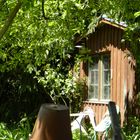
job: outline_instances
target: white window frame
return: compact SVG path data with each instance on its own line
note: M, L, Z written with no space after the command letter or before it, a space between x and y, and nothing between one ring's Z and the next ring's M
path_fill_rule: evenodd
M88 64L88 100L91 101L110 101L110 96L111 80L111 67L110 58L110 54L101 54L96 56L93 56L93 62L94 64L94 60L97 61L98 65L98 82L97 80L98 84L98 89L96 89L97 92L97 98L94 98L96 95L94 95L91 91L90 93L90 89L89 87L92 86L93 86L94 89L94 84L91 84L91 77L92 79L91 75L93 71L94 73L94 68L92 71L90 64L91 66L91 63ZM103 74L104 70L106 70L106 72L109 72L109 78L108 82L109 81L106 85L107 86L109 86L109 92L108 94L109 98L103 98L104 94L103 92L104 92L103 88L105 85L103 82ZM109 63L109 67L108 69L103 69L103 61L105 57L106 55L109 59L108 58ZM92 74L94 75L96 74Z

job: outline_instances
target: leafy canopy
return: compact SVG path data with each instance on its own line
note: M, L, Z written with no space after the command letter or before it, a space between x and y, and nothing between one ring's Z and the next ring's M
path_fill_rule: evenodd
M41 84L50 95L55 102L57 97L61 97L69 93L69 97L71 97L70 94L76 92L70 89L75 86L73 82L74 80L71 74L68 73L76 62L74 44L75 35L79 34L84 37L93 31L97 23L104 13L108 16L108 17L118 21L125 21L128 25L126 37L130 41L134 42L135 46L133 50L137 50L137 47L140 42L139 30L140 18L140 5L139 0L133 0L135 1L127 0L62 0L5 0L0 0L0 32L5 26L5 32L0 41L0 69L1 73L12 71L20 67L23 71L28 73ZM21 3L20 8L19 6L16 13L13 17L13 19L9 20L11 13L18 3ZM137 36L133 36L135 32L138 32ZM139 60L137 53L135 57ZM9 24L7 25L8 20Z

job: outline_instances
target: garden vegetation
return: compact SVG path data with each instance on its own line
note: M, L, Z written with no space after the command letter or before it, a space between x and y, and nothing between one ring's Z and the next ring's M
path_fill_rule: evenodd
M132 54L136 60L137 65L136 70L137 78L140 78L140 57L139 53L140 41L140 4L139 0L92 0L0 0L0 77L0 139L7 140L27 140L29 133L31 133L37 113L41 104L46 103L59 103L64 104L70 107L70 111L77 112L81 104L83 95L82 90L83 82L79 82L77 79L78 75L80 61L87 58L84 52L88 50L82 50L80 53L75 47L75 43L89 34L93 32L98 22L104 14L105 15L117 22L126 21L127 27L125 32L124 40L130 41ZM135 116L132 112L129 119L130 126L126 125L124 128L124 135L129 139L138 139L140 130L139 117ZM139 106L139 98L137 98L136 106ZM130 132L130 127L132 128Z

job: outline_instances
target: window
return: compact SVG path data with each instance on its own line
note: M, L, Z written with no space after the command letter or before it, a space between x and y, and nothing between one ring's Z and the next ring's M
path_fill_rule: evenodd
M88 99L91 100L91 99L96 100L106 100L110 99L110 55L104 54L105 55L100 55L93 57L93 62L91 63L89 63L88 70Z

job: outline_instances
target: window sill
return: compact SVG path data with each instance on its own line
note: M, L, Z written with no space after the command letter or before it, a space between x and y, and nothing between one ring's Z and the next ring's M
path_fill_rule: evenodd
M90 103L103 104L107 104L110 103L108 102L112 100L100 100L101 101L97 100L85 100L87 101L83 101L83 103Z

